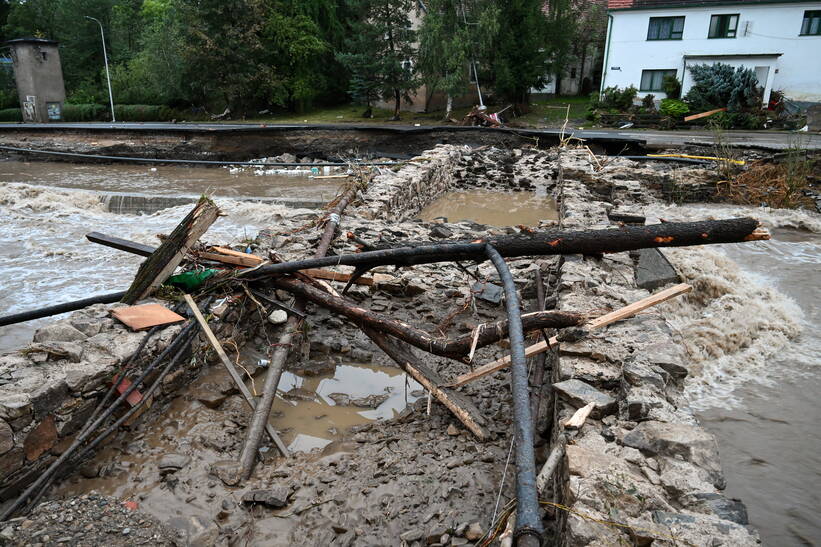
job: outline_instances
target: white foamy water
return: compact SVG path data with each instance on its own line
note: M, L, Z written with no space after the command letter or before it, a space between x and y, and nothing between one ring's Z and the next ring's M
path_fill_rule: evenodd
M169 233L192 207L188 205L171 208L149 215L119 215L106 212L97 195L87 191L53 188L17 183L0 184L0 275L0 313L6 314L125 289L143 258L88 242L85 238L86 232L97 231L151 245L159 245L156 234ZM202 239L208 243L231 244L256 235L261 228L275 224L286 209L281 205L245 202L217 198L216 202L227 215L218 219ZM0 351L14 348L20 345L36 326L47 319L15 326L0 327Z
M803 355L807 351L804 345L794 343L809 327L800 305L778 288L778 272L749 265L742 269L736 262L737 258L760 254L806 270L808 285L821 282L818 265L821 261L821 249L818 238L811 236L801 241L789 241L794 231L779 229L785 227L821 233L821 216L810 212L800 211L728 206L658 206L648 207L647 215L674 221L752 216L774 231L774 240L741 244L669 249L664 251L685 281L695 286L693 293L665 304L663 310L670 324L679 334L690 360L691 374L685 385L694 409L732 408L743 404L735 392L749 382L771 387L786 373L784 367L773 366L774 358L788 350L794 352L797 360L819 364L817 356ZM762 390L762 397L767 397L767 390Z

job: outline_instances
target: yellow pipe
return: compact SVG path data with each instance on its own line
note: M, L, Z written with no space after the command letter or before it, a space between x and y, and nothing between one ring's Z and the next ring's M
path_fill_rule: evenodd
M743 160L737 160L729 158L714 157L704 156L688 155L684 154L647 154L648 157L674 157L692 159L699 159L708 160L723 161L731 163L738 165L745 165L746 162Z

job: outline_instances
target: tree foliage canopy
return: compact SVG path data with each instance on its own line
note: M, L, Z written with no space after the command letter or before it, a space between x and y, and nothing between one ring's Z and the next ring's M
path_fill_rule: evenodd
M543 83L549 71L560 67L573 37L560 31L573 17L567 0L551 0L549 10L543 0L509 0L503 10L495 0L234 0L0 0L0 23L5 39L33 36L59 40L69 103L107 103L103 54L99 25L85 17L98 18L104 29L115 100L119 104L145 104L203 108L218 113L228 106L235 116L266 109L283 108L297 111L315 104L343 103L352 98L368 104L380 99L398 103L409 98L423 82L431 90L457 96L469 89L470 67L476 65L483 85L509 101L524 102L530 89Z

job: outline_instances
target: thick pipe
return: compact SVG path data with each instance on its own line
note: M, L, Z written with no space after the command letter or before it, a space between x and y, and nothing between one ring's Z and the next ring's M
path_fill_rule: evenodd
M492 245L486 244L485 249L487 257L491 260L501 279L505 294L505 303L509 321L509 335L512 365L511 382L513 405L513 416L516 451L516 480L517 516L514 538L517 545L527 546L540 544L543 531L539 510L538 496L536 486L534 443L524 339L519 302L513 277L504 259Z
M117 302L125 295L125 291L99 295L93 297L55 305L43 308L18 313L0 317L0 327L19 323L60 314L81 309L94 304L105 304Z

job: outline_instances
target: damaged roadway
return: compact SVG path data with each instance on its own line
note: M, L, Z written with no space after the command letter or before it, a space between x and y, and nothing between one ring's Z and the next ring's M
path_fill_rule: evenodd
M239 539L251 544L462 545L474 542L488 529L501 483L501 508L513 494L512 469L505 470L510 438L510 373L506 369L462 388L489 421L490 441L478 442L443 406L420 397L392 420L354 427L321 450L286 461L272 457L258 465L252 479L238 489L222 482L223 471L236 456L251 412L213 367L200 372L205 346L200 345L177 384L140 422L107 444L82 477L70 478L49 494L56 498L97 490L136 502L140 510L177 529L173 539L138 512L135 518L159 537L183 544L230 544ZM545 398L537 422L539 464L561 431L560 423L592 394L596 400L612 400L582 428L559 471L557 486L546 496L599 520L617 518L664 546L672 535L696 544L713 534L735 545L755 544L755 533L730 518L718 490L722 486L715 441L698 426L681 395L681 380L688 370L680 354L657 347L670 339L662 320L640 316L563 347L540 386ZM566 227L610 227L609 210L639 208L657 195L666 172L620 160L601 173L594 171L585 151L484 150L445 146L425 154L428 159L377 178L365 196L365 205L346 213L342 228L363 240L427 241L436 225L410 221L428 201L452 188L470 186L515 192L525 187L558 192ZM449 337L469 333L477 323L504 318L502 306L470 297L474 280L449 263L399 269L384 268L396 281L380 286L353 286L351 296L364 307L388 313L434 334L440 327ZM649 294L635 285L635 262L626 252L607 257L522 258L509 261L526 307L534 298L533 269L541 268L548 284L548 308L586 312L617 308ZM306 376L318 367L387 360L357 328L321 309L310 309L310 336L300 351L293 351L289 371ZM263 256L271 249L286 260L302 258L316 245L316 231L294 231L310 218L297 213L276 219L276 227L259 235L252 250ZM545 513L551 539L561 545L603 545L628 539L623 531L555 510ZM221 338L233 337L249 351L265 350L277 327L239 308L229 310L218 324ZM96 318L106 324L101 329L126 337L121 326L105 320L107 306L97 306L69 318L82 361L89 336L73 325ZM464 222L446 225L454 240L517 232L518 228L495 228ZM2 524L2 534L15 545L38 542L20 520ZM35 366L33 354L0 358L0 377L20 381L10 370ZM425 355L425 360L446 378L468 371L465 364ZM682 435L668 440L638 422L675 424ZM68 523L60 535L80 544L98 537ZM47 354L40 370L60 375L66 356ZM502 345L479 349L474 362L483 363L507 354ZM481 279L497 280L491 265L468 266ZM587 386L571 398L560 384L574 380ZM121 528L113 527L108 543L129 544ZM336 253L353 248L343 232L333 245ZM638 344L647 359L635 360L626 348ZM15 441L31 426L12 423ZM704 170L688 168L694 179L709 179ZM202 390L221 393L219 397L201 397ZM48 410L32 406L34 416ZM46 451L58 450L56 440ZM59 405L70 405L65 394Z

